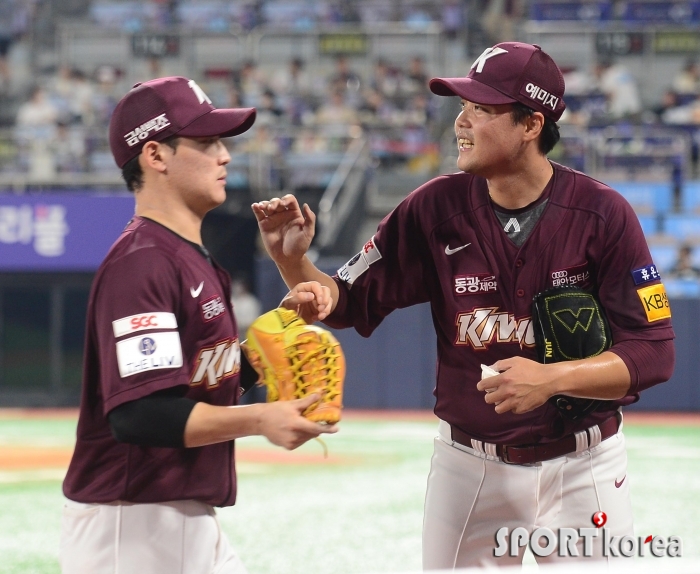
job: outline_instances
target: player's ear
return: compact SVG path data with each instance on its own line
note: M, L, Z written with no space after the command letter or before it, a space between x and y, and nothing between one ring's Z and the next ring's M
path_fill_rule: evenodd
M533 114L525 118L525 128L524 137L525 141L529 141L536 140L542 132L545 121L544 115L539 112L534 112Z
M167 165L165 161L164 152L167 147L155 141L148 141L143 148L140 157L140 162L143 167L147 167L161 173L165 173Z

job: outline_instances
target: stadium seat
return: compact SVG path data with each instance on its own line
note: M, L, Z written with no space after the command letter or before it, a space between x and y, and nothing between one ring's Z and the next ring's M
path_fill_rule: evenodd
M683 187L681 198L681 208L684 213L700 212L700 181L696 180L687 182Z
M650 236L656 234L658 231L658 223L656 215L644 215L638 214L638 218L645 236Z
M686 214L668 214L663 218L662 225L662 229L664 233L673 236L679 240L694 243L700 241L700 215Z
M653 263L656 265L657 269L661 274L668 273L675 263L678 257L678 245L649 245Z
M535 2L531 3L530 16L532 20L541 21L601 21L608 20L612 17L613 9L612 2L608 1L580 2L570 1L553 1Z
M626 2L622 3L623 9L622 18L628 22L633 23L692 24L698 22L698 11L691 2L679 3L667 1L647 1Z
M663 281L667 294L671 298L695 298L700 297L700 282L693 279L682 279L664 278Z
M609 182L608 184L622 195L632 206L639 213L654 214L662 214L670 211L673 203L673 192L671 182Z
M186 1L178 4L176 8L178 18L185 28L197 30L207 30L213 32L227 31L232 21L236 16L237 3L231 3L228 7L226 2L220 1Z

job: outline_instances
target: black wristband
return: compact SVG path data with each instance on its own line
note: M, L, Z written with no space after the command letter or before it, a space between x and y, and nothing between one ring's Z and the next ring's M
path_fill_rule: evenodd
M155 394L122 404L111 411L108 415L109 422L113 436L117 441L147 447L184 448L184 433L186 424L192 410L197 403L189 398L178 396L183 392L179 389L169 389L168 391Z

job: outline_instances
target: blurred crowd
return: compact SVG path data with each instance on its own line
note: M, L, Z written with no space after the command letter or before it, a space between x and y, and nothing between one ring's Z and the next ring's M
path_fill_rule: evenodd
M302 59L294 58L278 73L268 74L252 61L246 61L234 70L217 70L197 80L217 107L257 107L256 130L241 141L239 150L273 155L281 151L282 134L290 128L300 135L292 141L293 151L305 153L336 151L328 148L339 138L375 132L377 143L383 139L411 143L417 152L435 140L433 98L428 97L427 76L422 58L415 56L405 68L382 60L376 61L370 78L364 78L352 68L347 58L340 56L335 60L333 72L324 77L309 70ZM71 173L112 168L99 165L101 154L91 153L99 148L115 105L127 89L116 68L101 65L91 76L77 69L62 67L35 86L18 108L12 127L12 136L21 151L15 158L14 168L32 174ZM154 62L153 78L158 76L158 62Z
M438 164L436 146L452 119L437 107L446 104L428 93L427 80L436 71L427 69L422 56L407 54L401 62L379 59L355 69L359 60L340 56L331 63L325 55L324 68L318 69L319 61L290 58L288 62L243 61L226 68L203 70L197 80L217 106L255 106L258 110L257 130L241 140L241 150L272 155L290 150L302 153L333 151L333 137L368 135L376 157L425 154L430 168ZM396 21L405 26L437 25L448 38L469 28L469 41L464 34L457 42L464 49L452 53L464 58L462 69L466 70L478 49L517 35L518 25L527 17L528 3L524 0L444 0L437 2L406 0L311 1L303 0L209 0L205 1L167 0L136 2L128 0L75 0L70 3L78 17L95 24L130 31L196 28L216 32L238 27L246 30L261 26L298 28L349 23L370 27ZM8 128L0 138L0 171L14 170L47 177L54 173L99 172L115 169L104 146L104 132L115 104L130 87L125 71L108 65L87 70L61 66L36 70L32 77L33 85L14 90L12 102L0 101L0 127ZM565 69L567 110L560 123L586 127L606 125L620 121L647 125L700 126L700 59L689 58L657 103L645 106L636 77L622 62L601 55L592 69ZM9 56L26 35L36 14L49 3L54 13L69 6L56 0L0 0L0 100L12 92L13 72ZM151 58L142 79L168 74L163 60ZM293 141L275 135L288 128L298 132ZM697 165L697 140L693 151Z
M582 125L594 123L602 123L626 119L646 123L658 123L670 125L700 125L700 57L690 57L665 90L661 100L651 107L644 108L637 79L624 64L609 57L600 57L593 70L570 69L564 70L568 110L561 122Z
M174 28L215 32L221 32L236 29L247 31L261 26L301 30L308 30L321 25L338 25L349 24L369 26L387 22L395 22L416 28L437 24L448 34L454 34L462 26L464 10L468 3L464 0L443 0L436 2L421 0L362 0L350 2L343 0L209 0L150 0L143 2L124 0L96 0L90 4L89 15L93 21L106 27L117 28L130 32L146 29L155 30L166 30Z

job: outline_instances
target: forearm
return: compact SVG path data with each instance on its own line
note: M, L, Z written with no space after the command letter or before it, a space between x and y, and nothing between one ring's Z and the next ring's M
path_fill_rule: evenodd
M322 285L330 289L332 300L332 310L337 304L339 293L337 284L330 276L320 270L304 255L300 261L293 264L276 262L279 271L288 288L291 289L299 283L311 281L316 281Z
M303 417L301 413L321 398L319 394L311 394L301 399L232 407L214 406L204 403L198 403L192 411L186 425L184 433L184 446L190 448L233 440L246 436L257 435L265 436L271 443L291 450L322 433L334 433L338 429L333 425L320 425Z
M221 406L214 406L207 403L198 402L192 410L185 426L184 435L184 447L189 448L203 446L237 439L246 436L260 434L262 413L264 405L258 404L225 407Z
M547 366L553 375L549 383L551 395L563 394L574 397L610 400L618 399L626 396L631 384L631 379L629 371L623 360L614 353L607 351L595 357L579 360L556 363Z

